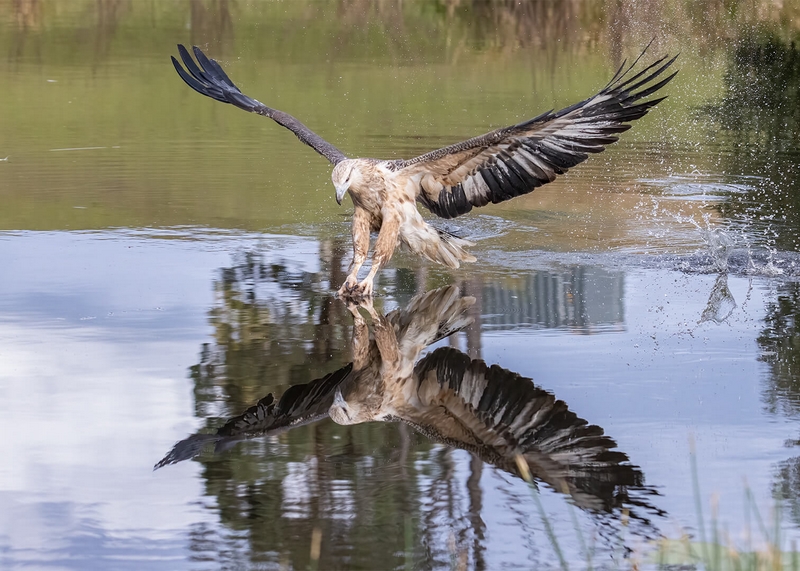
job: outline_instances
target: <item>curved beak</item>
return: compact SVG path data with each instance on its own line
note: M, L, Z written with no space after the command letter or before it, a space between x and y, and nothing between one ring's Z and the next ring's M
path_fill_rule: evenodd
M339 205L342 205L342 200L350 185L348 181L339 185L335 185L336 193L336 200Z

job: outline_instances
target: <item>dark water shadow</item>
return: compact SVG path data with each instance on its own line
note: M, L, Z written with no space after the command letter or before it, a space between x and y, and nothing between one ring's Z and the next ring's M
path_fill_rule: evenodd
M772 415L793 419L800 419L800 283L783 283L777 286L774 300L767 303L763 326L757 339L761 353L759 360L766 364L767 372L761 394L765 410ZM775 498L781 501L788 516L796 525L800 525L800 454L777 463L774 470L772 492ZM800 446L800 438L796 437L787 440L784 445L795 452Z

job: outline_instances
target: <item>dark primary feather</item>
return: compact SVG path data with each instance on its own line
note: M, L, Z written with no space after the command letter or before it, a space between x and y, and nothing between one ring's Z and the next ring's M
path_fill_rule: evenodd
M600 153L608 145L618 140L618 134L630 128L628 123L642 117L664 98L641 101L663 87L675 76L675 72L657 81L676 59L664 56L632 75L632 71L644 53L626 68L624 63L608 84L594 96L556 112L549 111L527 121L424 154L411 160L397 162L394 168L421 175L418 201L438 216L452 218L468 212L474 207L501 202L529 192L555 178L586 159L589 153Z
M218 434L228 437L259 436L281 429L303 425L326 417L333 400L334 391L348 376L352 370L352 364L350 363L334 372L308 383L291 386L281 397L277 404L273 404L273 398L269 395L237 417L233 418L218 430Z
M348 376L352 370L352 362L336 371L309 383L291 386L281 397L277 403L271 393L249 408L243 413L229 420L213 434L195 434L175 444L172 450L153 467L155 469L189 459L199 454L207 444L214 443L218 452L241 440L262 436L277 434L289 429L316 421L326 417L332 403L335 390Z
M179 44L178 51L186 69L173 57L171 57L175 69L184 82L198 92L218 101L231 104L241 109L271 118L279 124L290 130L303 142L335 164L347 158L340 150L315 133L291 115L268 107L258 101L243 94L230 79L215 60L209 58L197 47L192 47L198 63L196 63L184 46Z

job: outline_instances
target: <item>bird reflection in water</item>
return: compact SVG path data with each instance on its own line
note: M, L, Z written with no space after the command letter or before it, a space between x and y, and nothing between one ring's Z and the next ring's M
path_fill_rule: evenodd
M569 409L566 404L521 375L473 358L452 347L441 347L417 359L427 347L467 327L473 320L465 313L476 301L471 297L461 297L457 286L448 286L414 297L405 309L398 309L384 315L374 309L370 300L347 306L354 318L353 333L353 362L311 383L292 386L278 400L270 393L242 414L231 419L214 434L195 434L177 443L155 468L193 458L212 442L217 453L244 439L273 435L328 417L342 426L375 421L406 423L433 441L467 451L499 469L519 477L526 464L535 485L543 482L558 492L568 494L576 506L592 512L613 512L616 508L627 509L633 518L649 521L631 511L636 505L651 513L662 513L646 500L655 491L645 488L643 474L598 426L589 424ZM360 310L365 310L372 320L371 330Z

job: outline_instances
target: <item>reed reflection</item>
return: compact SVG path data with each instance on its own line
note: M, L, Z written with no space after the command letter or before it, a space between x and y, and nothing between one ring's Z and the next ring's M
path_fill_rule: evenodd
M441 347L419 358L427 347L466 328L473 320L466 314L476 298L461 296L458 287L447 286L414 297L406 307L383 315L370 302L347 306L353 316L352 362L314 381L290 387L279 399L271 393L243 413L230 419L213 434L195 434L180 442L154 467L158 468L194 457L212 443L217 454L243 440L274 435L329 417L340 426L372 422L399 422L409 426L432 441L468 451L481 460L515 476L520 476L518 461L523 458L538 485L544 483L557 492L568 494L576 506L588 511L609 512L625 507L635 516L634 504L649 512L656 511L646 500L631 498L630 489L643 489L643 474L598 426L592 425L569 410L568 405L521 375L470 357L454 347ZM371 328L362 312L371 319Z

